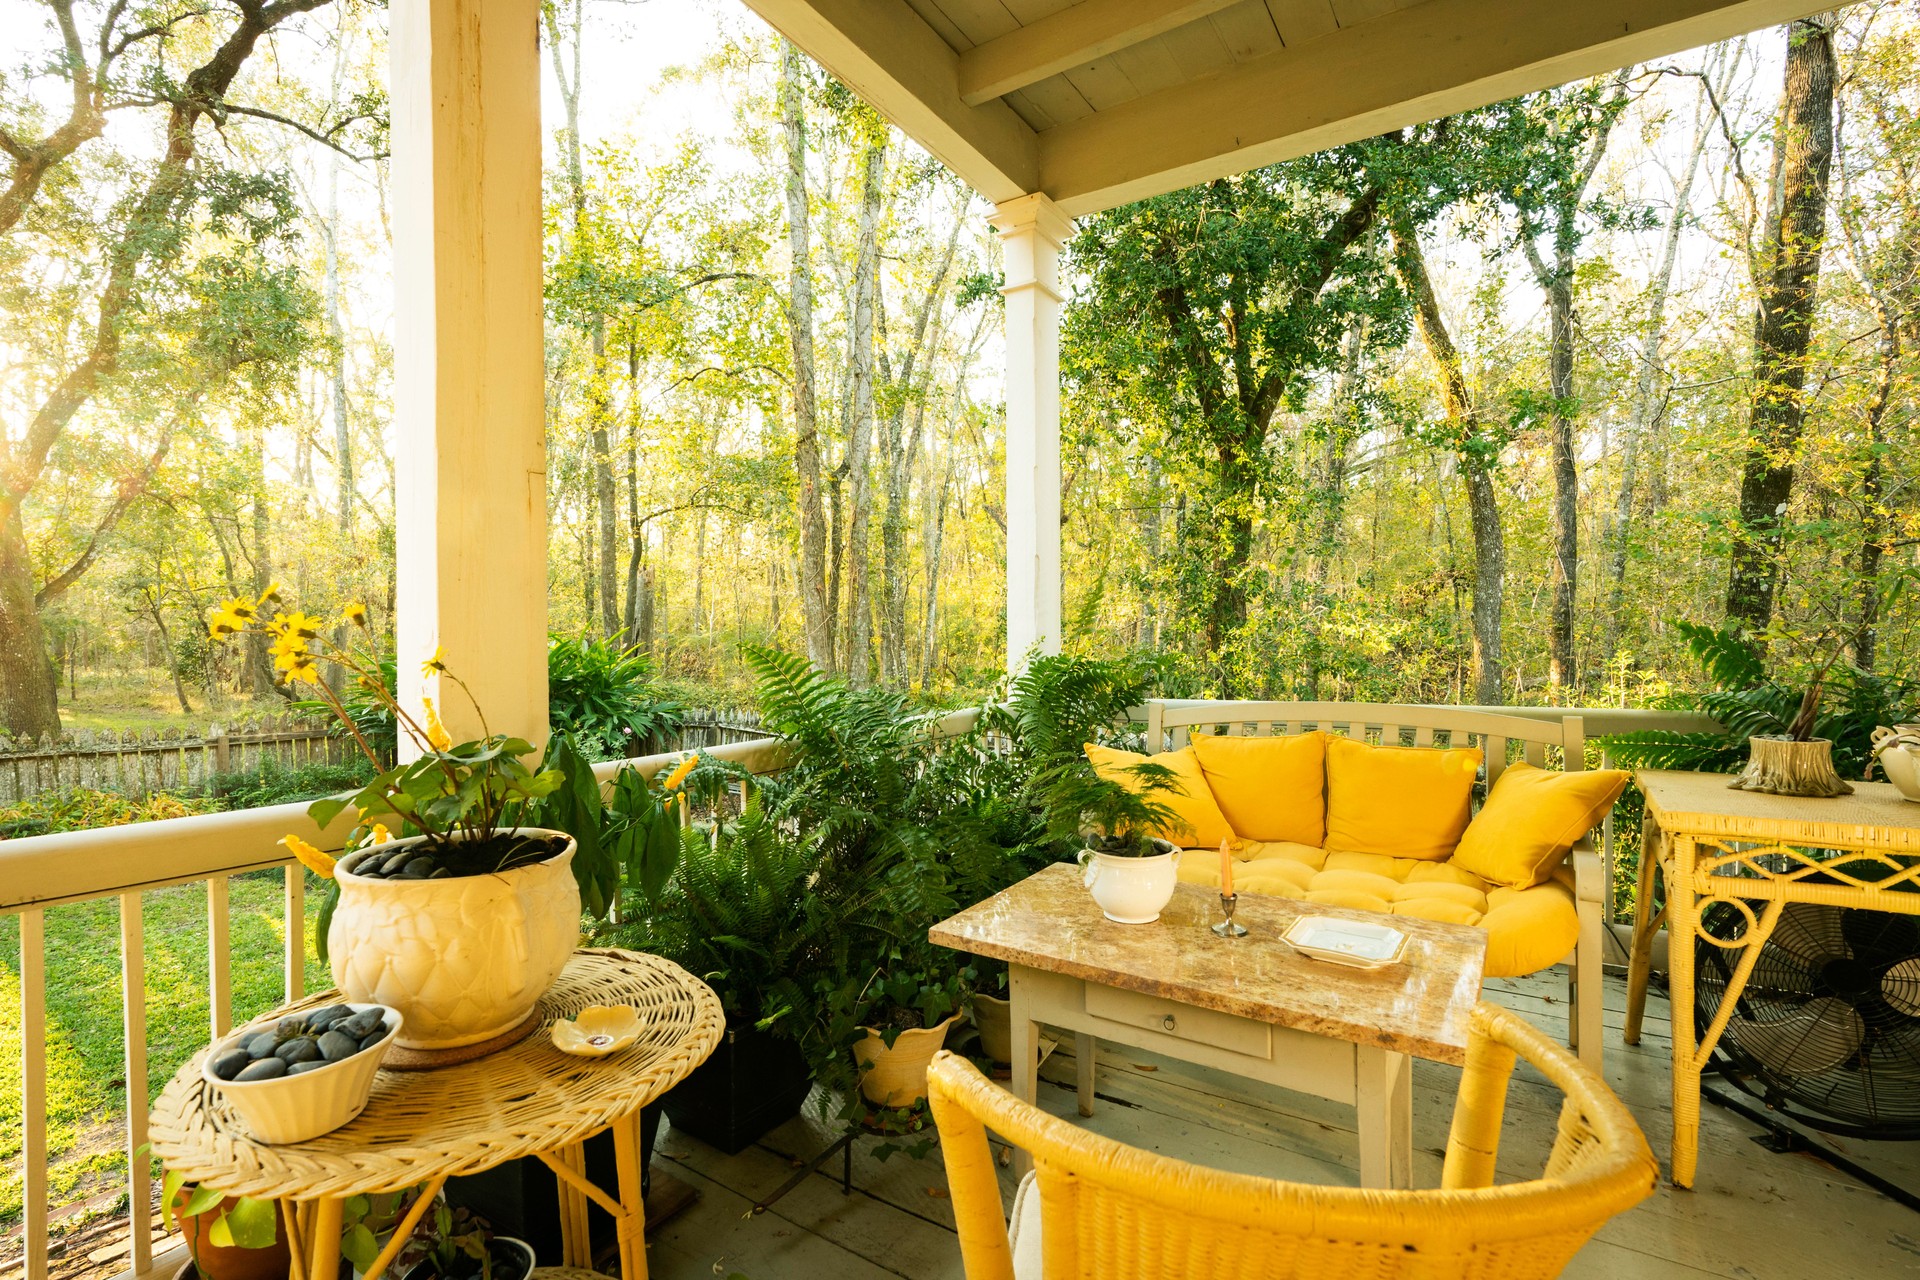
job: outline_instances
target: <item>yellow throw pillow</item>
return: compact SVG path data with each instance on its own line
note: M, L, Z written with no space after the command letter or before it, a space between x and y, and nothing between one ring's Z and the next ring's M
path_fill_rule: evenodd
M1236 835L1211 794L1192 747L1152 756L1086 743L1085 752L1097 775L1136 790L1145 790L1140 780L1129 772L1133 766L1148 762L1167 768L1175 775L1169 786L1155 791L1153 797L1177 813L1182 825L1179 829L1157 831L1158 835L1186 848L1217 848L1222 841L1236 842Z
M1262 737L1194 734L1190 742L1215 801L1236 835L1247 840L1296 843L1319 847L1325 839L1325 733L1315 731L1292 736Z
M1332 735L1326 740L1328 785L1327 848L1434 861L1448 859L1468 825L1473 785L1482 759L1480 749L1375 746Z
M1544 883L1564 860L1575 842L1603 820L1627 784L1628 774L1620 769L1562 772L1516 763L1506 768L1460 840L1451 863L1493 884L1524 890Z

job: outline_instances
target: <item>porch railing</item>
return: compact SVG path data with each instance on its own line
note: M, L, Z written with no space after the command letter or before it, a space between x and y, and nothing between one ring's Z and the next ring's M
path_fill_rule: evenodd
M291 831L337 852L356 819L349 813L321 832L307 819L305 803L298 803L0 842L0 914L18 917L21 1078L22 1260L0 1257L0 1276L44 1280L51 1274L47 1105L48 1059L46 912L51 907L118 898L121 1023L124 1051L126 1229L122 1240L91 1251L97 1257L125 1256L121 1276L145 1277L183 1258L182 1248L155 1229L154 1187L146 1157L135 1155L147 1142L148 1037L144 900L149 891L204 882L208 941L205 972L210 1039L225 1035L234 1024L229 884L236 875L282 868L281 987L288 1001L305 994L306 910L304 873L277 842ZM784 752L778 740L764 739L702 747L702 755L733 762L756 776L778 771ZM595 766L603 783L629 762L651 775L682 756L676 752Z

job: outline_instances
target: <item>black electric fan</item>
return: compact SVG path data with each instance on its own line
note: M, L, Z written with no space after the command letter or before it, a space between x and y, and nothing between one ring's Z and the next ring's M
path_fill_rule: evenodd
M1799 1122L1837 1134L1883 1140L1920 1138L1920 917L1796 902L1787 904L1738 1001L1720 1043L1730 1082ZM1716 1015L1741 952L1701 940L1696 945L1696 1030L1704 1030ZM1725 902L1709 904L1702 918L1704 931L1724 939L1736 938L1746 928L1746 916ZM1765 904L1749 903L1756 916Z

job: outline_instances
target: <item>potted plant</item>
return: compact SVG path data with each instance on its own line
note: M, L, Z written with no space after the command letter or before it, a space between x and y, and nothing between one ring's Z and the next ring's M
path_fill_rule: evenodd
M567 833L527 824L536 804L567 781L558 768L529 769L530 742L490 731L476 703L482 738L455 744L428 698L417 714L402 704L388 684L368 636L365 608L350 604L344 612L346 643L325 640L328 621L298 611L286 612L276 587L257 600L228 599L210 620L214 637L265 633L277 672L327 704L378 772L356 795L317 800L307 812L322 830L350 804L360 816L349 853L336 861L295 834L282 842L333 886L323 910L324 953L337 986L352 1000L390 1005L403 1015L403 1048L443 1050L494 1039L524 1024L579 942L582 897L572 868L577 842ZM357 689L386 706L419 755L387 769L339 697L321 678L323 664L341 670ZM437 649L422 665L423 676L449 681L473 699Z
M403 1280L527 1280L535 1266L534 1250L523 1241L493 1233L485 1222L469 1210L450 1208L443 1199L433 1207L421 1229L426 1245L426 1256L405 1271Z
M862 1000L859 1033L851 1048L858 1068L860 1096L875 1107L890 1109L913 1108L925 1100L927 1069L960 1015L972 969L957 971L931 963L932 957L912 954L918 947L902 947L892 950L889 966L876 974Z
M1149 761L1129 766L1127 782L1097 776L1083 758L1056 765L1041 783L1049 829L1055 836L1079 835L1085 846L1077 854L1085 885L1109 921L1132 924L1155 922L1175 890L1180 849L1153 832L1178 826L1178 817L1154 793L1173 784L1172 771Z
M637 918L615 930L616 940L663 955L702 978L717 992L727 1016L727 1031L715 1053L664 1097L664 1110L674 1127L733 1155L799 1112L814 1079L802 1042L818 1033L813 976L837 971L844 963L847 903L813 891L814 859L798 834L773 821L755 800L731 823L717 816L710 829L687 828L679 832L678 859L657 883L642 885ZM666 779L669 790L684 785L685 771Z
M188 1248L192 1269L201 1280L285 1280L291 1264L289 1245L274 1201L228 1196L214 1188L191 1185L170 1169L162 1179L162 1201Z

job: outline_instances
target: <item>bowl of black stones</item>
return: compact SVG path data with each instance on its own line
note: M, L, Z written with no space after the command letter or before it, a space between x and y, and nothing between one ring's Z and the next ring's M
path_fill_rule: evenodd
M401 1014L391 1007L372 1003L340 1002L259 1022L213 1045L202 1062L202 1077L232 1104L256 1140L268 1144L299 1143L343 1126L358 1116L367 1104L375 1074L401 1028Z

